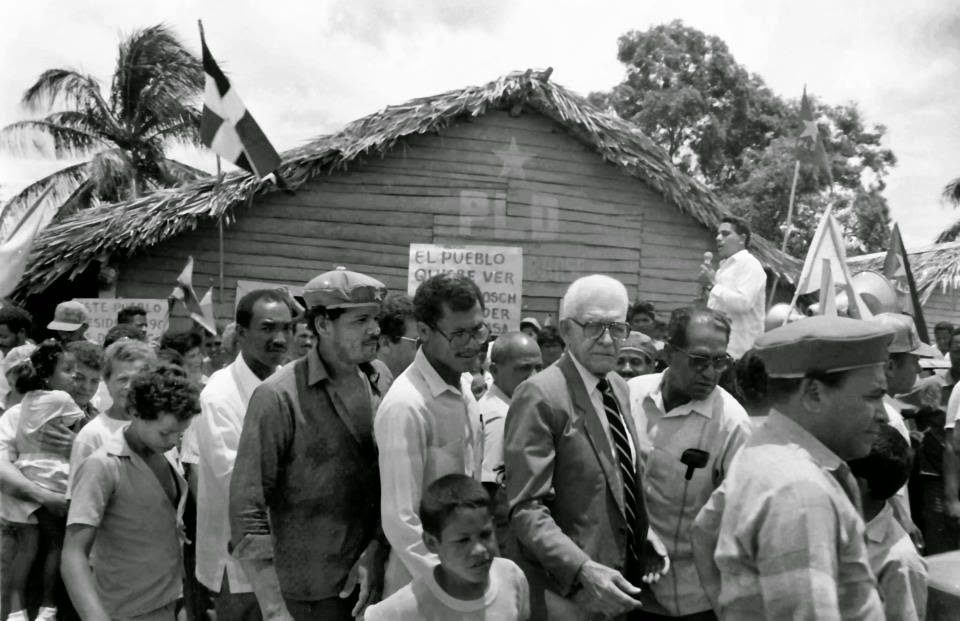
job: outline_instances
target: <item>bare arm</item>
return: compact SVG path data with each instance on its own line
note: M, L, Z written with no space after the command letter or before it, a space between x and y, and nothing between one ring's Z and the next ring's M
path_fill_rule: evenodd
M86 621L109 621L109 617L98 596L89 561L89 555L96 533L96 527L82 524L71 524L67 530L61 554L61 574L71 600L80 617Z
M960 520L960 499L957 494L960 490L960 453L957 449L960 445L960 433L955 428L947 430L947 435L944 443L943 468L945 512L955 520Z

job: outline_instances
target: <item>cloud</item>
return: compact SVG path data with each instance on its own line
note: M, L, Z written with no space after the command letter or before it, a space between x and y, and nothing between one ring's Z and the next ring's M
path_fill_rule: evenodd
M199 50L196 19L203 18L209 45L262 127L280 149L293 147L390 104L490 80L511 70L554 66L553 80L580 92L609 89L621 79L625 70L616 60L617 38L624 32L678 19L725 40L736 58L783 96L798 97L805 82L812 93L832 104L857 101L866 121L888 126L887 143L900 158L884 192L908 242L930 240L958 214L940 206L941 187L960 173L960 129L955 110L960 97L960 6L953 0L907 3L896 0L809 0L800 4L742 0L721 3L693 0L673 3L504 0L478 1L458 0L326 0L318 2L234 0L168 0L160 4L116 0L0 2L0 42L0 127L26 116L18 103L21 92L47 67L70 65L99 77L107 88L120 37L144 26L167 21L195 52ZM0 182L8 192L15 180L30 180L32 164L0 156ZM201 151L183 157L205 161Z

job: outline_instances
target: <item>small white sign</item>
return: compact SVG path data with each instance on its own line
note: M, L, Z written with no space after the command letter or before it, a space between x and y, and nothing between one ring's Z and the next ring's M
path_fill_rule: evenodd
M75 300L83 303L87 310L89 317L89 325L86 335L87 339L102 345L106 333L116 325L117 315L120 310L128 306L138 306L145 309L147 313L147 329L148 339L152 342L159 341L160 337L169 328L168 307L168 301L158 299L119 298L79 298Z

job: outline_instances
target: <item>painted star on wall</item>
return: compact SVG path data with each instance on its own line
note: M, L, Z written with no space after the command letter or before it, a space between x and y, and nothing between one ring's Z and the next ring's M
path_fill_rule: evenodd
M495 150L493 151L502 162L503 164L499 177L517 177L525 180L525 172L522 167L524 163L536 155L520 151L516 142L515 138L511 137L510 147L506 150Z

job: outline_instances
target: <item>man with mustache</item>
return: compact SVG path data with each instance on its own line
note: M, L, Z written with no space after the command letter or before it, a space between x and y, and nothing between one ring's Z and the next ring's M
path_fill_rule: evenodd
M261 619L261 615L253 589L239 562L230 556L228 549L230 531L228 510L230 483L244 419L253 391L278 368L284 358L291 340L292 313L286 297L274 290L262 289L250 292L239 301L236 311L237 336L240 352L232 363L213 373L200 395L201 414L192 421L191 429L196 439L194 446L197 454L189 454L186 442L182 460L197 464L197 480L196 579L213 593L218 618L244 621Z
M662 373L635 377L629 380L632 413L637 427L641 460L644 466L644 490L651 528L659 534L671 558L673 570L651 588L660 606L659 616L649 613L646 618L673 618L697 621L715 618L697 573L692 553L689 528L700 509L723 480L734 456L750 435L751 426L745 409L717 382L732 363L727 348L731 324L725 315L711 309L687 307L672 311L668 328L668 338L664 351L670 366ZM701 468L691 470L681 459L689 449L706 452L706 459Z
M420 284L413 299L413 309L421 344L412 364L395 379L377 412L374 425L379 454L383 530L392 547L385 577L385 595L389 595L409 583L412 577L429 574L438 563L437 555L428 551L424 543L419 511L422 493L436 479L449 474L464 474L480 480L483 451L483 435L479 408L471 391L471 374L482 346L491 332L484 320L484 308L480 291L476 284L465 276L441 274L429 278Z
M859 488L845 461L866 457L887 418L883 400L887 386L884 368L893 331L874 322L838 317L818 316L798 321L765 333L754 345L769 377L767 391L772 407L768 417L741 449L724 480L695 519L692 532L694 558L702 581L720 620L807 619L879 620L885 617L867 554Z
M385 367L375 359L379 334L377 318L387 288L376 279L341 268L317 276L304 287L308 323L317 343L306 356L283 367L254 390L243 423L230 490L229 510L233 556L238 559L251 584L265 619L345 621L361 615L366 605L379 599L385 544L379 536L380 494L376 449L372 435L373 417L384 389Z

